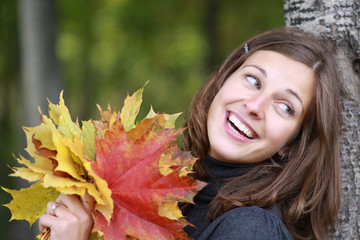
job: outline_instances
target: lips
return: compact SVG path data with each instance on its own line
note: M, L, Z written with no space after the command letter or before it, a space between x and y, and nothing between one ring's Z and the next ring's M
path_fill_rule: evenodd
M236 116L232 113L230 112L228 113L227 122L228 126L238 134L249 139L253 139L257 137L257 134L247 126Z

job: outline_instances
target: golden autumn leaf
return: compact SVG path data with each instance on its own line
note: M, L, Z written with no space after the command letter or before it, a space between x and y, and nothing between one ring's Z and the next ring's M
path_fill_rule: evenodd
M28 188L24 188L18 191L17 190L13 190L2 188L5 191L9 193L13 196L14 200L9 203L4 205L10 209L13 217L9 220L15 220L13 219L22 220L26 220L30 223L30 227L46 210L46 206L47 202L55 200L59 194L54 188L46 188L41 185L41 183L36 183Z

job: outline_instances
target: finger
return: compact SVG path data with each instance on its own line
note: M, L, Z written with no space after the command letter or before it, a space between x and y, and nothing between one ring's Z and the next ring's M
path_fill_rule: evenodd
M55 216L55 212L57 207L58 207L57 203L55 201L51 201L47 203L47 209L46 213L50 215Z
M81 200L83 204L90 214L94 211L95 207L95 199L86 192L84 198L81 198Z
M67 207L60 203L59 202L55 210L50 210L53 212L53 216L63 219L68 219L77 214L75 212L71 212Z
M92 211L89 210L90 208L85 207L79 196L75 195L70 195L60 194L57 200L59 202L64 206L72 213L79 217L81 217L85 214L89 216L92 216Z
M49 214L49 215L61 218L68 218L72 216L73 215L68 208L61 203L53 201L49 201L47 205L47 214Z
M55 216L52 216L48 214L44 214L40 216L39 221L39 228L41 232L45 229L48 228L50 228L55 225L58 220Z
M77 195L72 195L60 194L57 200L57 202L58 202L65 206L65 207L69 208L70 211L75 211L79 209L79 208L83 209L84 207L81 201L79 196Z

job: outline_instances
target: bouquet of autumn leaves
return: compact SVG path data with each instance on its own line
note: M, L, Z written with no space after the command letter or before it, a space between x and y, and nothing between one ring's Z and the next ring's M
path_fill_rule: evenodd
M84 198L86 194L92 196L95 201L93 217L94 225L92 237L106 240L115 239L189 239L182 228L187 224L178 207L178 202L192 202L193 196L205 185L188 176L192 171L193 164L195 160L189 152L181 151L176 145L176 138L184 129L175 129L175 121L178 115L157 114L151 109L148 115L139 123L135 122L142 100L143 87L131 96L127 96L121 112L112 111L109 105L105 112L98 106L102 119L98 121L83 121L80 128L78 121L73 122L68 109L65 105L61 92L58 106L49 101L49 118L40 112L41 124L35 127L24 127L27 138L27 151L34 161L30 161L21 156L16 160L25 167L12 167L13 172L10 176L20 177L31 182L36 182L29 187L18 191L2 188L13 196L13 200L6 206L12 211L12 219L27 220L31 225L42 214L46 211L46 205L48 201L55 200L60 193L69 194L76 194Z

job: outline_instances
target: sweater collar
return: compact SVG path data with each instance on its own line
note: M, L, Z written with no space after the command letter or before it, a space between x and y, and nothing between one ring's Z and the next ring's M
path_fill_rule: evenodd
M216 159L210 156L207 156L205 161L205 165L207 174L206 175L206 181L210 182L234 177L241 176L247 173L257 165L257 163L233 163L223 162Z
M207 156L205 160L206 173L206 177L205 181L209 184L203 188L196 196L194 200L197 205L203 205L207 206L212 200L216 195L218 191L222 184L222 180L234 177L241 176L247 173L253 169L258 163L231 163L223 162L209 156Z

